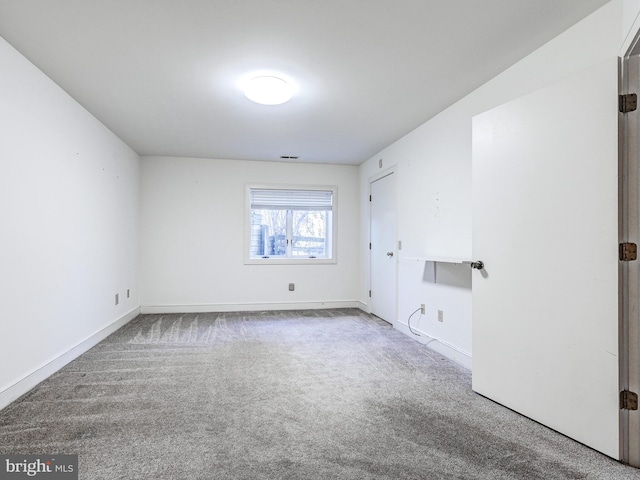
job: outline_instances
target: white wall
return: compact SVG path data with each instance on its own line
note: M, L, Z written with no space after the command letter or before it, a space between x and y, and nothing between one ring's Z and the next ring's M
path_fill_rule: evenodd
M364 163L360 169L361 201L361 246L369 241L368 208L366 196L369 178L379 170L378 161L383 158L383 168L398 166L398 239L402 241L403 249L400 253L398 285L399 297L398 318L401 323L423 302L427 305L427 316L420 321L420 329L454 348L444 348L435 341L431 345L470 367L471 343L471 274L460 270L454 274L454 286L425 281L421 271L425 266L402 258L425 256L471 258L471 221L472 215L471 192L471 132L473 116L534 91L619 55L623 44L640 8L636 0L614 0L492 80ZM369 286L368 251L362 249L359 298L366 303ZM437 322L437 309L444 310L444 323ZM568 186L568 193L580 184ZM443 266L450 270L455 267Z
M142 157L141 254L142 290L141 304L143 312L225 311L287 308L314 308L338 306L357 306L359 217L358 194L358 167L352 166L162 157ZM243 255L245 228L245 187L246 183L264 183L306 185L337 185L338 263L331 265L245 265ZM295 283L295 292L287 291L290 282Z
M0 217L3 223L0 229L2 274L0 281L0 407L4 406L102 337L137 313L138 301L137 265L139 204L139 159L137 155L12 47L0 38L0 130L2 134L0 145ZM121 304L115 306L114 295L120 292ZM126 289L131 289L131 298L126 298Z

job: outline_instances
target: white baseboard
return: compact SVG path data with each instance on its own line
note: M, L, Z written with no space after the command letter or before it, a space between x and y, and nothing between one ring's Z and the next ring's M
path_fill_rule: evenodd
M232 312L247 311L302 310L326 309L341 308L359 308L359 302L355 301L330 301L326 302L297 302L275 303L254 303L232 304L208 304L186 305L145 305L140 307L140 313L145 314L184 313Z
M370 310L370 309L368 304L361 301L358 301L358 308L363 311L367 313L371 313Z
M420 334L420 336L414 335L406 324L399 322L393 324L394 328L395 328L403 333L453 361L470 370L472 369L472 357L470 354L440 340L432 337L418 329L412 326L412 330Z
M137 307L99 331L80 342L78 344L49 362L39 367L11 386L0 392L0 410L4 408L24 394L46 379L117 330L132 320L140 313L140 309Z

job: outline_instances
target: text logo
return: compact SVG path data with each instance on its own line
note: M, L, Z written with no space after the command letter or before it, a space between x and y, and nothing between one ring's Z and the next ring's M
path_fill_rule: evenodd
M0 455L0 480L34 479L59 480L78 480L78 455Z

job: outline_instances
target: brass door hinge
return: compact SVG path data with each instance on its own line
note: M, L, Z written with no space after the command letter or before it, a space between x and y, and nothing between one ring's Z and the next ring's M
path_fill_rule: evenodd
M629 94L619 95L619 111L622 113L627 113L635 111L637 108L637 94L633 93Z
M626 390L621 392L620 393L620 409L631 410L638 410L638 396L636 393Z
M624 243L620 243L619 248L619 257L620 261L632 261L637 260L637 246L635 243L625 242Z

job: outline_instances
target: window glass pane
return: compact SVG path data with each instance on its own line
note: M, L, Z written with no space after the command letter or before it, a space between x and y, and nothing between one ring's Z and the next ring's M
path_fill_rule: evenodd
M292 256L297 257L327 257L326 235L327 229L327 211L308 211L294 210L292 218Z
M286 220L287 214L286 210L256 209L251 209L251 228L250 251L251 257L263 257L282 256L286 255Z

